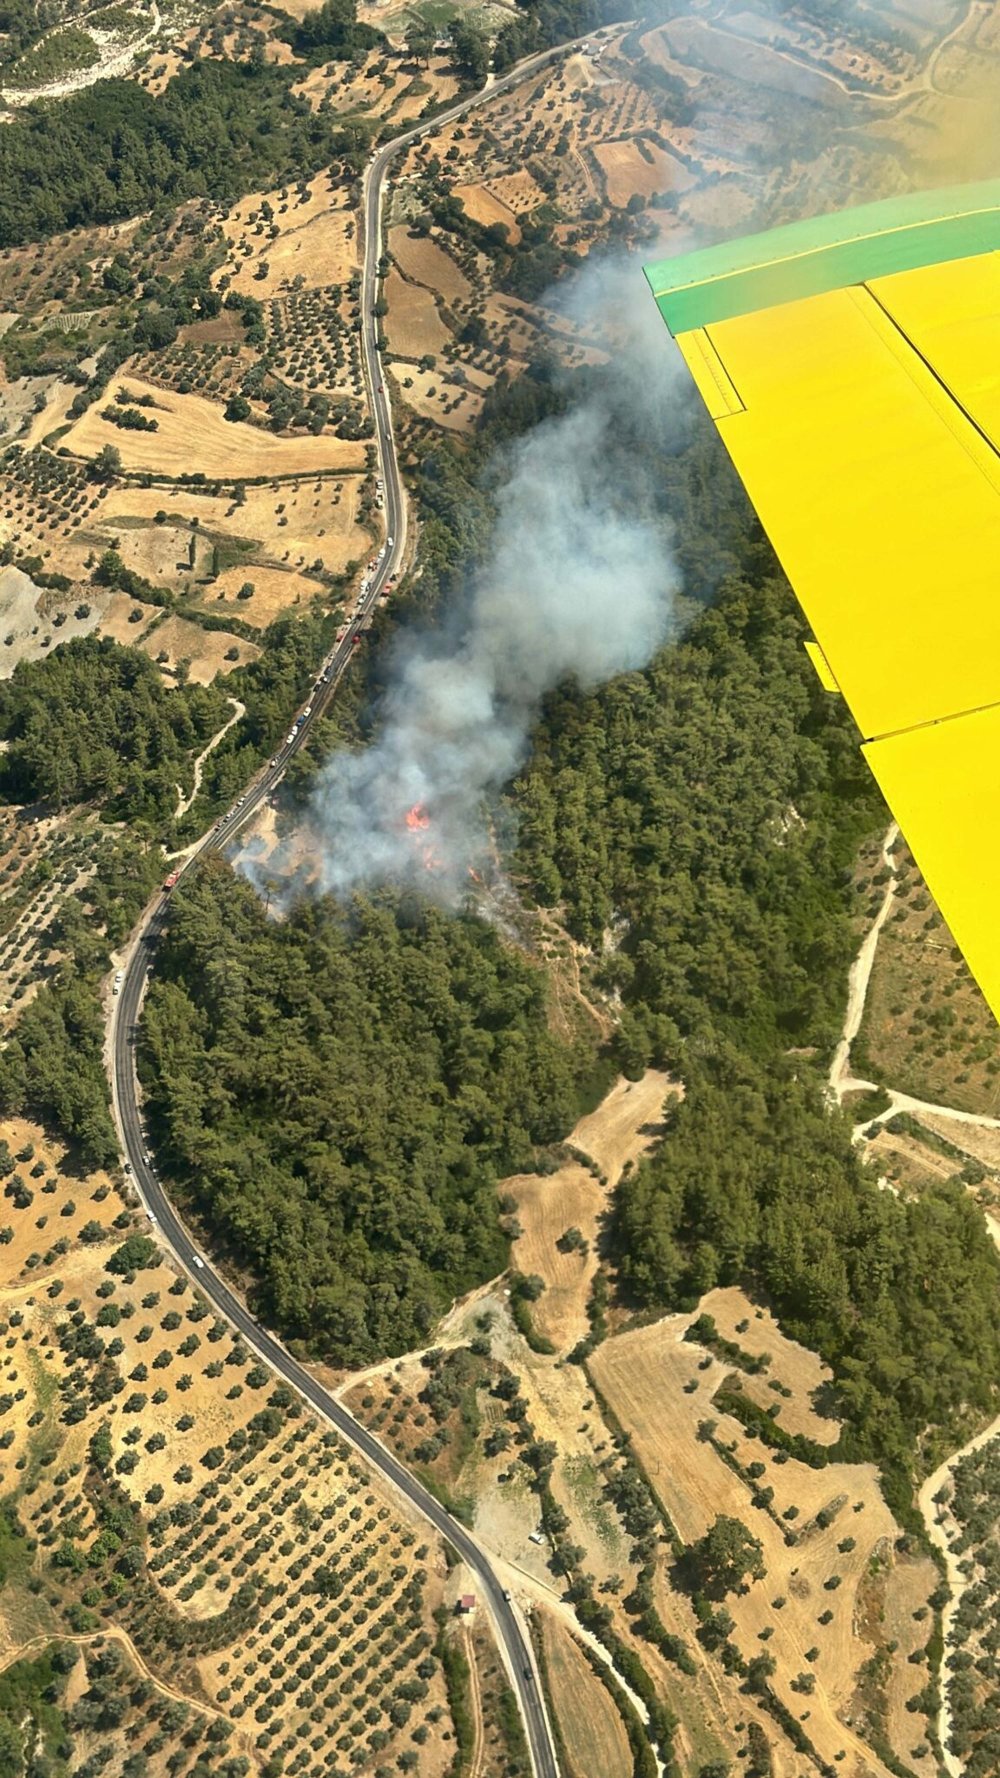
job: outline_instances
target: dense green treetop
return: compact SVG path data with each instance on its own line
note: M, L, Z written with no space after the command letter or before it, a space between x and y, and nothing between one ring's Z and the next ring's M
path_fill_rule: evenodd
M505 1263L493 1189L499 1175L531 1165L535 1144L561 1137L577 1116L574 1057L549 1031L545 976L480 922L413 906L358 902L346 913L327 901L304 903L280 924L269 920L250 886L217 862L175 893L169 932L147 1003L142 1053L159 1153L220 1245L253 1271L259 1311L289 1334L348 1363L422 1344L448 1301Z
M139 213L168 199L173 204L204 194L223 201L316 170L341 154L363 153L369 134L364 124L353 124L338 132L289 91L295 69L206 59L176 76L158 98L128 80L106 80L58 102L36 102L0 134L0 246L19 244L82 225L107 223Z
M228 707L219 689L197 686L169 689L149 656L103 637L74 638L37 661L19 663L10 679L0 683L0 734L9 744L0 764L0 795L19 803L50 799L60 804L96 799L117 819L162 823L174 812L178 782L190 781L190 754L224 723Z
M851 1144L849 1119L824 1104L821 1080L840 1027L848 966L857 942L844 893L859 838L886 818L842 704L822 692L801 647L804 626L788 588L763 574L756 582L733 580L678 644L664 651L646 672L623 677L584 699L566 687L549 699L529 766L515 788L521 863L540 900L560 904L572 929L596 947L606 931L615 941L598 978L623 996L617 1051L630 1073L655 1060L678 1070L687 1088L665 1144L618 1189L616 1235L622 1280L641 1305L666 1309L693 1304L705 1289L738 1281L767 1292L787 1329L831 1362L849 1430L845 1451L880 1460L896 1507L905 1507L915 1445L927 1427L960 1427L963 1414L993 1408L1000 1375L1000 1264L977 1208L958 1185L941 1185L910 1199L883 1192Z

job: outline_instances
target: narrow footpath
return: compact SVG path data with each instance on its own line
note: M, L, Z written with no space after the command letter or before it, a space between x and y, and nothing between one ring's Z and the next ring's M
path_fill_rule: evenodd
M857 1143L901 1111L919 1118L923 1112L960 1125L1000 1130L1000 1119L923 1101L913 1096L854 1076L851 1070L851 1050L861 1026L880 935L894 904L898 881L894 850L900 832L894 821L883 840L882 857L890 873L882 903L861 944L849 974L849 989L843 1029L830 1066L828 1085L831 1098L840 1105L848 1092L885 1090L890 1101L885 1110L855 1127L854 1139ZM923 1482L917 1501L931 1541L944 1558L950 1592L941 1620L945 1657L949 1649L950 1633L967 1581L950 1546L958 1527L948 1524L949 1514L935 1506L934 1496L951 1482L953 1471L963 1458L1000 1435L1000 1416L950 1456ZM948 1778L962 1778L962 1764L950 1749L951 1715L947 1673L942 1673L938 1732ZM1000 1246L1000 1221L986 1214L986 1226L995 1244Z

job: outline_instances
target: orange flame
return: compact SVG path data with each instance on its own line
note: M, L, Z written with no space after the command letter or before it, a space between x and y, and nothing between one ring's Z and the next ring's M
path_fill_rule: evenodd
M431 819L424 805L417 801L405 815L405 825L409 832L415 836L420 861L426 871L437 872L444 868L442 860L435 853L432 838L424 838L431 826Z

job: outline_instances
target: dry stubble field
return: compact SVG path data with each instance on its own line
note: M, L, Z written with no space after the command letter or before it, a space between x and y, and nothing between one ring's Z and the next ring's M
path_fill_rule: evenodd
M195 394L168 393L129 374L128 385L137 394L152 399L157 432L125 431L102 418L100 404L94 404L74 425L64 442L69 450L80 457L91 458L107 444L119 448L125 469L160 473L171 478L194 473L234 480L265 475L307 474L321 470L357 471L365 466L363 445L330 436L279 436L241 421L227 422L219 405Z
M231 209L222 225L228 249L223 271L231 278L231 288L262 301L286 290L294 282L304 288L346 283L359 266L356 221L341 184L322 171L298 188L295 184L244 198ZM259 275L266 264L266 276Z
M591 1778L591 1774L600 1773L602 1778L631 1778L633 1764L627 1736L619 1713L571 1635L551 1611L539 1612L546 1668L558 1722L566 1746L567 1768L562 1778Z
M801 1674L814 1674L815 1690L808 1700L810 1737L822 1757L832 1761L846 1748L884 1778L886 1770L845 1723L863 1666L883 1639L879 1623L870 1623L864 1605L873 1579L879 1579L885 1596L911 1583L908 1571L898 1582L894 1548L899 1530L883 1500L873 1465L830 1462L818 1470L768 1449L733 1417L717 1412L712 1397L733 1369L682 1337L694 1316L674 1316L611 1338L589 1360L592 1375L616 1419L634 1438L636 1455L681 1538L688 1544L700 1538L719 1514L747 1523L763 1547L767 1578L725 1601L737 1625L732 1637L748 1661L764 1646L777 1664L772 1684L786 1706L800 1716L804 1702L791 1685ZM787 1375L773 1343L774 1375L790 1388L795 1366ZM937 1580L931 1563L923 1562L924 1605ZM753 1505L757 1490L773 1489L770 1511ZM912 1747L920 1741L920 1717L912 1717ZM919 1691L919 1671L914 1669L907 1697ZM712 1426L711 1440L699 1430L707 1423ZM711 1297L699 1307L712 1313Z
M513 1261L519 1272L541 1276L547 1289L531 1311L537 1332L565 1352L588 1333L586 1305L598 1261L596 1249L601 1219L609 1207L609 1195L626 1165L636 1163L662 1132L664 1101L679 1094L680 1088L664 1073L650 1069L637 1083L621 1078L597 1109L583 1118L567 1139L567 1145L592 1161L603 1182L581 1161L570 1161L550 1175L520 1175L504 1180L500 1191L515 1198L521 1233L513 1246ZM562 1251L558 1243L571 1228L578 1228L589 1249Z

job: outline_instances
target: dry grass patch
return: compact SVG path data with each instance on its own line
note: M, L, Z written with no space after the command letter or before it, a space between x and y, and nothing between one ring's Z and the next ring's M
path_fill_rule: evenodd
M482 408L482 396L477 390L458 387L446 380L446 374L439 369L422 371L416 364L401 364L395 367L399 379L401 399L419 416L449 430L464 432L473 425Z
M521 238L521 231L513 209L494 194L493 190L486 185L478 183L456 186L451 194L458 198L467 214L476 222L487 228L499 222L508 229L511 245L517 245Z
M174 478L193 473L233 480L271 474L301 474L330 469L357 469L363 464L364 446L328 436L281 437L243 422L227 422L219 405L198 395L169 393L126 373L129 387L138 395L149 395L156 403L157 432L128 432L103 419L97 403L78 420L64 441L69 451L89 459L107 444L117 447L127 470L150 471Z
M991 1116L1000 1114L1000 1030L909 854L901 844L896 850L901 872L894 907L880 933L860 1035L851 1058L857 1073L869 1072L893 1088L925 1100Z
M161 563L185 562L194 520L200 535L196 572L205 572L214 537L244 542L250 547L232 573L227 569L207 588L195 589L211 609L215 588L238 590L244 580L257 581L262 567L274 570L300 569L316 562L331 573L340 573L351 562L368 556L372 540L357 520L361 477L348 475L314 482L305 478L293 484L268 484L247 488L244 503L237 504L227 496L206 496L179 489L169 491L122 488L112 492L100 515L100 534L93 537L91 547L105 548L110 534L119 537L124 558L137 567L143 552ZM189 584L192 575L184 568L176 584ZM154 525L155 514L166 512L165 524ZM166 534L170 542L157 543L154 538ZM241 603L237 615L247 616Z
M101 550L107 548L113 535L118 552L128 567L155 584L192 590L198 574L210 566L211 546L196 532L185 526L126 520L115 524L103 515L98 522ZM190 563L189 550L192 537L196 538L196 562ZM208 562L201 560L207 553ZM136 601L129 599L128 604L133 605Z
M815 1471L794 1459L782 1462L732 1418L715 1414L712 1399L728 1369L681 1339L692 1318L676 1316L607 1340L589 1360L594 1378L617 1419L634 1438L636 1454L685 1543L697 1540L720 1513L744 1521L762 1543L767 1574L744 1595L729 1595L725 1604L737 1623L732 1637L748 1660L764 1647L777 1663L773 1686L788 1708L800 1716L803 1702L791 1684L800 1673L813 1673L817 1685L809 1701L809 1734L822 1757L830 1760L859 1741L842 1722L863 1663L873 1652L874 1638L866 1636L857 1612L859 1590L873 1563L891 1565L898 1529L881 1496L874 1466L833 1463ZM770 1512L753 1505L755 1489L773 1488ZM714 1420L714 1443L699 1435L699 1423ZM714 1447L722 1442L743 1474L736 1473ZM886 1778L885 1768L864 1748L870 1769ZM761 1466L753 1479L745 1479L752 1463ZM911 1693L919 1690L919 1673L911 1683Z
M314 175L307 183L308 197L290 183L283 198L280 190L250 196L234 207L224 225L229 251L224 270L230 276L233 289L263 300L279 294L300 278L305 288L346 283L359 264L355 214L348 203L346 190L325 172ZM270 218L261 213L265 203L272 210ZM266 263L267 275L259 276Z
M350 562L365 559L373 546L369 535L357 519L362 478L354 475L314 484L305 479L293 486L248 488L245 504L220 522L218 529L249 537L260 545L260 553L299 568L318 560L329 573L341 573Z
M123 646L137 646L149 628L162 614L162 608L137 601L127 594L115 592L104 597L108 600L101 613L98 626L100 635L110 638Z
M768 1410L780 1403L780 1426L791 1435L799 1434L823 1446L837 1443L842 1425L833 1410L833 1374L816 1353L785 1336L770 1310L755 1306L739 1287L731 1287L712 1290L700 1302L698 1312L712 1316L720 1336L755 1358L767 1355L772 1360L766 1372L740 1375L742 1392ZM769 1387L771 1381L783 1386L781 1394ZM817 1403L832 1411L818 1412Z
M635 1164L663 1135L665 1102L683 1098L683 1087L663 1071L648 1069L637 1082L620 1078L595 1110L581 1119L568 1141L592 1157L613 1187L626 1166Z
M651 195L670 191L685 192L695 183L693 175L675 158L656 145L650 144L642 151L635 139L624 142L596 144L592 150L602 169L609 201L615 208L624 208L632 196L638 194L648 199Z
M139 646L158 663L165 674L175 674L179 661L188 662L188 678L192 683L206 684L257 657L260 652L258 647L227 632L206 631L199 624L171 614L142 638Z
M188 323L179 329L178 343L202 345L227 344L243 345L245 333L240 316L236 311L223 309L218 315L206 319Z
M384 289L388 310L385 327L392 352L405 358L418 359L427 354L438 355L453 336L440 316L433 294L421 285L407 282L393 266L385 282Z
M538 1275L545 1280L545 1293L530 1307L531 1319L538 1335L551 1341L561 1353L571 1348L590 1331L585 1307L598 1263L595 1248L599 1219L606 1206L606 1194L585 1167L573 1163L548 1176L532 1175L515 1176L504 1181L500 1190L514 1199L517 1209L517 1221L523 1232L513 1244L512 1255L516 1268L527 1275ZM559 1245L568 1230L578 1229L586 1244L585 1249L562 1250Z
M45 404L41 411L32 414L26 430L18 436L18 442L27 450L41 443L48 433L62 425L67 419L69 408L79 390L73 383L56 380L44 392Z
M215 610L222 604L228 605L241 620L262 629L291 610L306 614L317 594L323 595L323 588L314 580L306 577L295 570L244 564L224 571L204 594L204 602L207 608ZM247 584L251 584L254 590L250 599L239 598L240 590Z
M513 1246L513 1261L518 1271L544 1279L546 1291L531 1307L531 1318L538 1334L552 1342L562 1353L588 1334L587 1301L598 1265L597 1244L600 1221L608 1205L608 1189L616 1183L626 1165L634 1164L662 1134L662 1108L667 1094L678 1090L665 1073L649 1069L637 1083L620 1078L596 1110L579 1120L566 1145L591 1157L601 1175L600 1182L586 1166L572 1161L549 1175L518 1175L503 1181L499 1190L515 1199L520 1234ZM568 1246L564 1239L570 1230L577 1230L582 1246L573 1236Z
M411 234L407 227L397 226L390 229L388 237L389 251L404 277L439 294L448 302L464 302L471 296L471 287L465 275L447 252L434 240L427 236Z
M597 1771L604 1778L631 1778L633 1762L625 1727L609 1695L570 1634L550 1611L538 1612L545 1660L553 1702L566 1751L565 1778L588 1778Z

